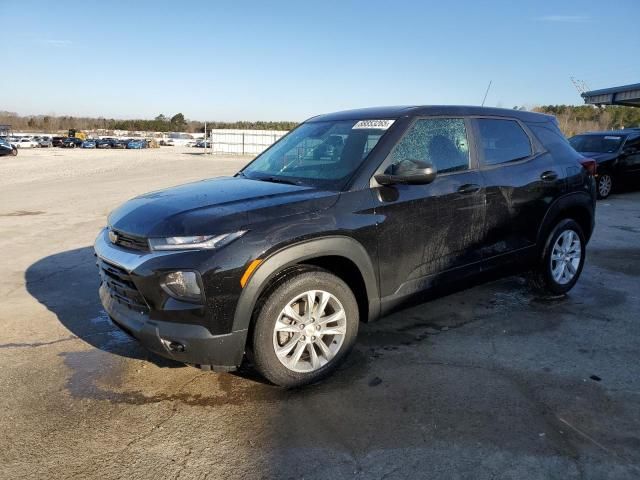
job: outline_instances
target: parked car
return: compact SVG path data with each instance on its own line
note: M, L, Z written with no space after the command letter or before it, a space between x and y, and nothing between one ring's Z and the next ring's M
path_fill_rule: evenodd
M370 321L415 301L434 289L459 288L461 280L533 270L531 281L540 290L556 296L568 292L578 281L584 264L586 247L594 227L595 195L594 162L577 153L562 135L553 117L531 112L477 107L427 106L362 109L317 116L300 125L232 177L205 180L136 197L113 211L94 245L101 277L100 299L114 323L159 355L209 370L228 371L237 368L248 351L257 370L272 383L290 388L319 380L333 371L355 343L360 321Z
M127 144L127 148L130 149L142 149L147 148L147 144L145 140L139 139L137 140L130 140Z
M8 140L2 137L0 137L0 156L10 155L15 156L19 153L18 152L17 148L12 145Z
M111 138L105 138L98 140L96 143L96 147L100 149L108 148L112 148L115 141L115 139Z
M211 143L207 141L201 140L197 142L193 145L193 146L197 148L211 148Z
M586 157L594 159L597 163L596 175L598 198L607 198L620 180L640 179L640 129L632 128L623 130L611 131L590 132L574 136L569 139L570 144L579 152Z
M62 144L65 138L67 138L68 137L55 136L53 137L52 138L52 143L53 147L62 147Z
M83 142L83 140L79 138L75 137L68 137L63 140L61 147L66 148L72 148L81 147Z
M127 140L117 139L112 142L112 148L121 149L125 149L127 146Z
M48 148L53 146L53 143L51 138L49 137L41 137L39 141L38 141L40 149L41 148Z
M82 148L89 149L95 149L96 147L96 140L92 139L86 139L81 145Z
M39 146L38 142L37 142L32 139L27 137L22 137L24 138L16 138L15 141L11 142L11 144L17 148L38 148Z

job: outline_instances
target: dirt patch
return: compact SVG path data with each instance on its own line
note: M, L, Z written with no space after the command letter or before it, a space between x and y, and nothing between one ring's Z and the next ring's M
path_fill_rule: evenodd
M11 217L32 216L41 215L47 213L43 211L35 211L19 210L13 212L0 214L0 217Z

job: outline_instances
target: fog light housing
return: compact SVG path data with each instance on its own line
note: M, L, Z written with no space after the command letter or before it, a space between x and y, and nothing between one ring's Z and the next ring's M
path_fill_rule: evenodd
M190 302L202 302L203 296L200 277L198 273L193 271L175 271L165 275L161 284L164 291L174 298Z

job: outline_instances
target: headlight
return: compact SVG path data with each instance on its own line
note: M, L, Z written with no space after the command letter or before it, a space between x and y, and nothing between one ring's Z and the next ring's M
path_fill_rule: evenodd
M177 299L193 302L202 302L202 290L200 286L201 282L197 273L192 271L177 271L169 273L165 276L161 284L162 287L168 294Z
M202 249L211 249L218 248L231 242L239 238L247 232L245 231L238 231L238 232L219 235L203 236L170 237L162 238L149 238L149 245L152 250L179 250Z

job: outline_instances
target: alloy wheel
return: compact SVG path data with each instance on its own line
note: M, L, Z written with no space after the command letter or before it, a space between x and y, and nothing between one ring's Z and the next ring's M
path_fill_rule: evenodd
M612 185L612 179L610 175L606 174L600 176L598 180L598 191L599 195L603 198L607 197L611 193Z
M553 247L551 257L551 270L552 276L555 282L561 285L565 285L571 281L576 275L582 259L582 247L580 239L577 233L572 230L565 230L557 239Z
M295 372L306 373L315 371L321 368L332 360L340 350L344 342L347 329L347 322L345 310L339 300L331 293L321 290L310 290L295 297L283 308L276 322L273 334L273 345L277 358L288 369Z

